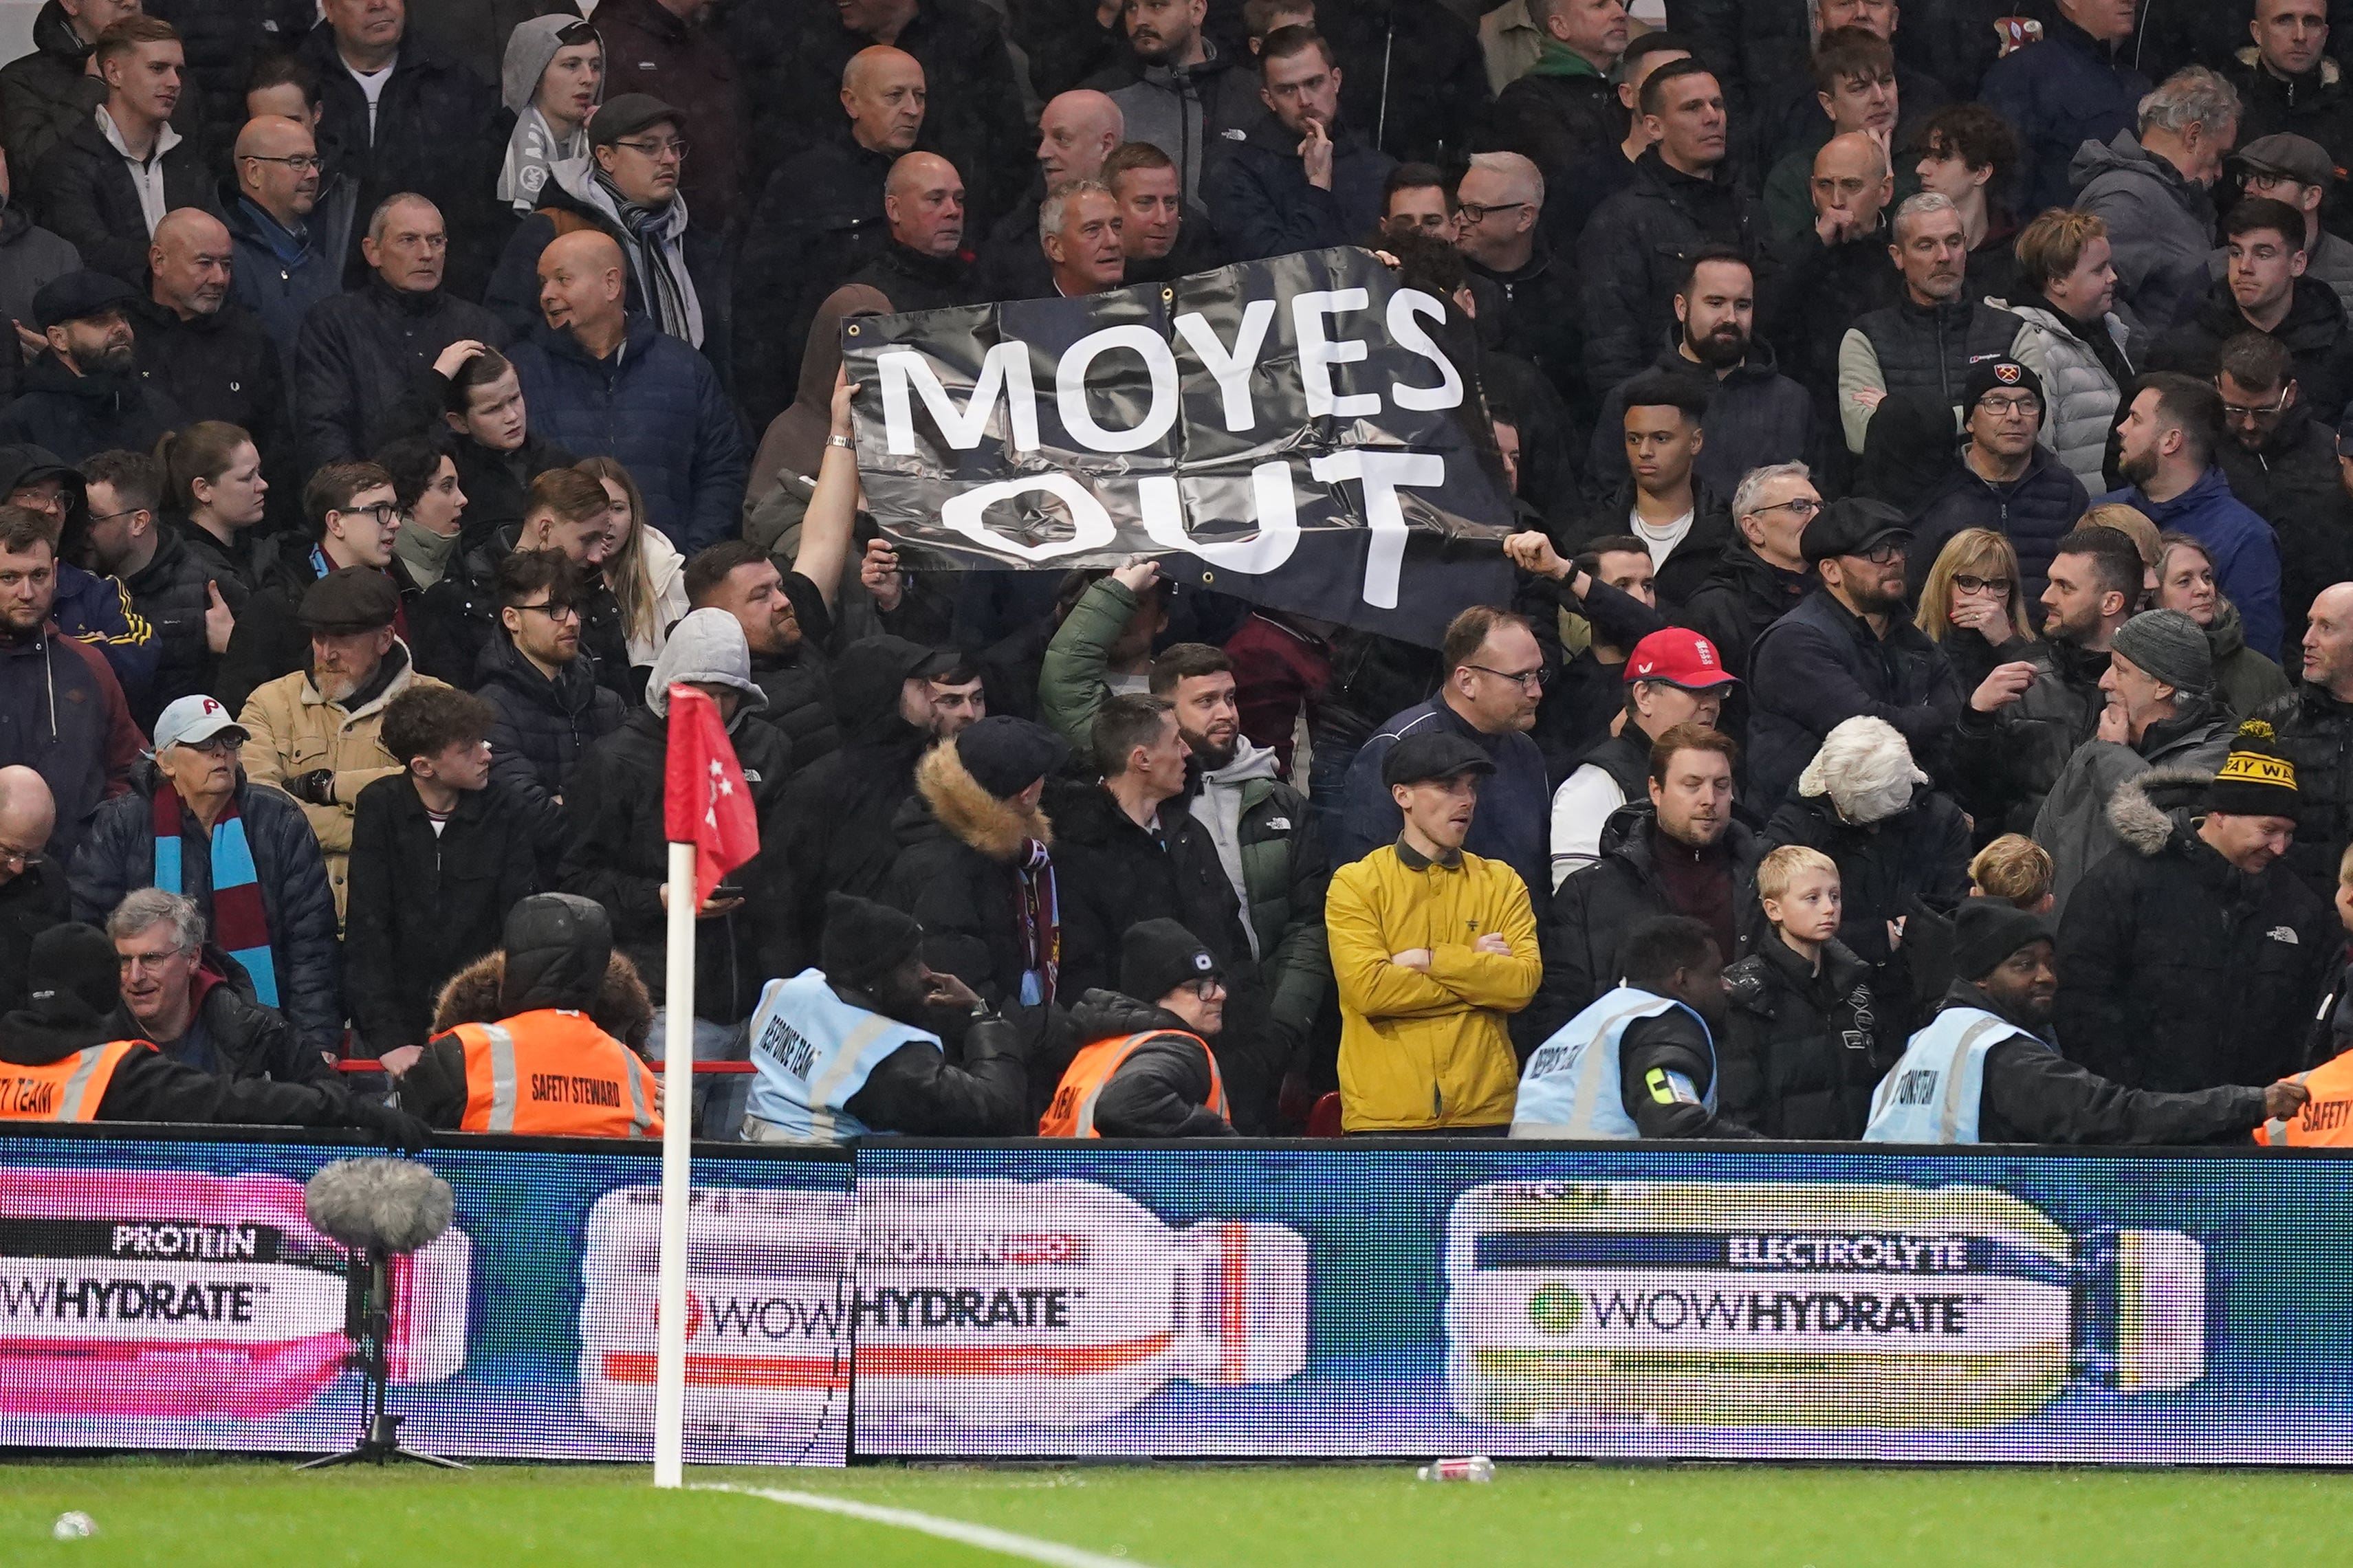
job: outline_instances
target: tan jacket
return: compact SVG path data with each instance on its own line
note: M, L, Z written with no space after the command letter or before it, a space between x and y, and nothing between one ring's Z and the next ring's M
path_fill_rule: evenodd
M414 672L405 645L396 640L391 657L401 660L401 668L373 699L352 711L322 697L307 670L291 673L255 688L237 720L248 734L240 757L249 780L282 788L289 779L322 768L334 770L334 805L301 805L321 845L341 924L343 918L354 806L359 793L372 782L402 770L380 742L383 712L393 698L412 686L439 686L443 683Z

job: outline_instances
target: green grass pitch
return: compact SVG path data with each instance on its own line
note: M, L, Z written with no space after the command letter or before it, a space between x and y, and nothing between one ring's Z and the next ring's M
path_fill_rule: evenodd
M1388 1568L1388 1564L1555 1564L1614 1568L1683 1563L1824 1568L1999 1568L2323 1563L2353 1562L2353 1478L2334 1474L2205 1471L1973 1470L1504 1465L1493 1485L1420 1483L1407 1464L1316 1467L861 1468L848 1471L691 1470L689 1480L792 1489L919 1512L1158 1568ZM644 1469L494 1466L461 1475L372 1468L301 1476L276 1463L128 1460L0 1465L0 1564L86 1568L519 1568L519 1564L638 1565L856 1564L856 1568L985 1568L1018 1558L894 1526L712 1491L655 1492ZM67 1509L90 1513L100 1532L90 1540L53 1541L51 1524Z

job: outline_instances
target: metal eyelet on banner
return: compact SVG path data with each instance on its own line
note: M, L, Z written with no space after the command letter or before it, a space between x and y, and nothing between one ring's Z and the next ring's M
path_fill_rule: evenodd
M853 322L846 327L847 335L853 337L858 336L860 330L859 325Z
M1199 581L1203 586L1207 586L1215 581L1215 573L1208 570L1203 570L1199 575Z

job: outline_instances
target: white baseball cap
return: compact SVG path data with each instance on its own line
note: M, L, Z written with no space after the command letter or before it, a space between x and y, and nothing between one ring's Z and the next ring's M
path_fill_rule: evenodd
M248 733L226 707L209 696L192 694L174 700L163 710L156 722L153 737L156 754L174 745L199 743L227 731L235 731L241 742Z

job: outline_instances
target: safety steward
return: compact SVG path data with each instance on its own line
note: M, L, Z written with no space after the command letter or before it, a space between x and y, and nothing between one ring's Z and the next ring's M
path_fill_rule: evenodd
M1123 936L1119 992L1090 989L1071 1010L1071 1021L1080 1038L1090 1041L1072 1058L1038 1129L1041 1137L1106 1137L1157 1139L1231 1136L1232 1130L1220 1073L1209 1043L1220 1031L1226 997L1222 971L1211 952L1177 921L1162 918L1135 923Z
M1727 1016L1721 953L1705 923L1682 916L1656 916L1636 923L1620 948L1621 982L1567 1022L1530 1056L1520 1084L1510 1134L1518 1139L1738 1139L1756 1134L1717 1114L1715 1035Z
M2310 1099L2291 1115L2271 1118L2254 1131L2255 1142L2270 1147L2353 1147L2353 1052L2346 1053L2317 1068L2292 1076L2284 1082L2303 1087Z
M638 1039L650 1018L642 986L625 956L614 953L609 917L596 901L568 894L541 894L519 901L503 924L501 950L452 979L437 1011L437 1033L401 1079L401 1103L436 1127L476 1131L607 1138L654 1138L662 1132L658 1079L630 1044L608 1032L606 1021L616 1011L639 1019ZM495 1020L478 1016L484 981L496 979Z
M120 1003L118 962L111 942L93 927L73 924L52 927L31 943L29 1005L0 1018L0 1121L134 1121L344 1127L364 1129L396 1149L420 1150L430 1131L421 1121L393 1108L355 1096L339 1083L294 1083L262 1079L231 1079L189 1067L165 1057L146 1040L121 1037L114 1023Z
M2306 1087L2292 1079L2263 1087L2225 1086L2184 1094L2145 1091L2116 1084L2062 1058L2047 1037L2057 989L2054 939L2046 920L1998 900L1978 898L1965 901L1954 919L1955 980L1933 1022L1911 1037L1905 1052L1877 1087L1864 1140L1915 1144L1990 1143L2182 1145L2236 1140L2268 1120L2283 1121L2307 1100Z
M818 967L768 983L748 1026L754 1071L743 1136L746 1141L842 1144L871 1132L982 1137L1025 1132L1028 1079L1023 1029L987 1008L964 980L931 970L921 959L921 925L902 910L836 891L828 895ZM960 1047L961 1067L949 1060L950 1047ZM1029 1009L1033 1026L1045 1010Z

